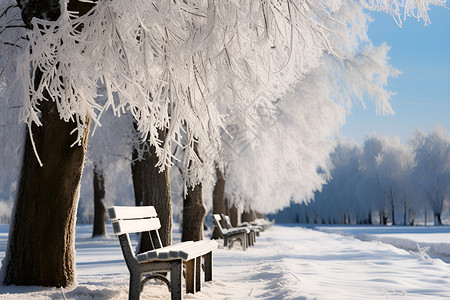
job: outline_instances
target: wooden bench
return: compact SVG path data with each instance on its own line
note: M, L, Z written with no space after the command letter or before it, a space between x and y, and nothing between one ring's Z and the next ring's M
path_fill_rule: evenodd
M253 246L255 244L256 240L256 236L259 236L261 230L263 232L262 227L249 224L248 223L239 225L238 227L233 227L229 216L224 214L221 214L222 220L224 220L226 225L227 229L240 228L246 228L250 231L248 235L248 244L249 246Z
M146 282L151 279L159 279L166 283L171 293L171 299L174 300L182 299L182 276L184 272L185 279L186 293L194 293L201 290L201 269L203 268L205 281L212 281L212 250L217 249L217 241L208 240L183 242L169 246L163 247L162 246L158 230L161 226L155 210L153 206L129 207L113 206L108 209L108 214L111 221L114 232L118 237L124 258L130 274L129 299L138 300ZM140 233L149 235L154 249L143 253L135 254L131 245L129 233ZM164 274L171 273L169 278ZM183 265L186 270L183 272Z
M266 230L267 229L272 226L275 222L275 220L270 221L266 219L260 219L262 218L258 219L257 219L250 223L252 225L258 226L262 227L262 231Z
M250 230L246 228L242 228L224 229L221 225L220 220L221 222L221 216L218 214L213 214L213 218L212 218L214 226L218 229L220 235L224 240L224 246L227 247L232 248L233 245L235 241L239 240L241 244L243 250L246 250L248 246L248 235L250 234Z

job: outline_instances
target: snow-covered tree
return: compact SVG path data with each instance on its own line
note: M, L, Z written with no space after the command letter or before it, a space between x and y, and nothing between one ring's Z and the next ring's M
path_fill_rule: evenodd
M410 142L414 149L416 161L416 165L414 169L414 177L418 185L420 186L423 193L434 214L434 221L435 225L442 225L441 216L446 202L448 202L450 197L450 136L441 126L436 126L427 134L418 129L414 134Z
M414 156L410 148L400 142L399 138L393 138L383 137L376 135L372 135L367 138L365 142L365 170L374 176L372 178L378 185L384 196L379 207L389 207L389 215L393 225L397 224L395 220L396 212L403 208L405 214L409 199L408 190L407 186L409 177L414 163Z
M267 125L260 132L253 147L241 139L234 137L239 130L230 131L233 139L228 142L229 146L227 175L226 192L229 198L243 209L247 209L252 206L263 212L270 212L288 205L292 199L295 202L307 201L313 197L315 190L319 190L326 181L329 168L329 154L334 146L334 134L341 124L345 123L345 113L349 111L353 101L360 101L367 95L375 100L380 113L390 113L391 109L388 101L391 93L385 89L388 77L397 75L398 71L389 66L387 56L388 47L384 45L375 48L367 38L368 17L357 4L345 2L332 16L341 23L331 22L326 25L334 31L329 37L330 44L343 59L338 59L334 56L326 54L296 86L277 102L275 117L266 119Z
M314 198L309 204L301 206L291 206L291 216L287 216L288 212L284 212L279 215L294 221L293 215L297 215L300 222L351 223L366 223L377 222L386 225L389 221L394 224L414 225L417 217L424 218L427 225L427 213L430 208L435 215L435 224L439 224L447 206L450 192L450 174L448 169L450 137L441 127L437 127L427 134L420 130L416 130L409 144L402 144L399 139L373 134L367 135L362 150L352 142L340 141L330 156L333 167L330 172L330 179L321 191L315 193ZM398 221L401 216L402 222Z

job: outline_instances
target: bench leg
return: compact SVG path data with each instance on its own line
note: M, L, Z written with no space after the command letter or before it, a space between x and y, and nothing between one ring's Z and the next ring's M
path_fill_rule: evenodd
M212 252L209 252L203 256L204 258L204 265L205 281L211 281L212 279Z
M246 250L248 246L247 235L248 234L244 233L241 236L241 244L244 251Z
M200 256L196 258L195 259L195 292L197 292L201 290L201 271L202 257Z
M174 300L182 300L182 268L183 264L181 260L177 261L175 261L172 265L170 274L171 278L171 299Z
M190 293L194 294L195 292L195 259L191 259L185 263L186 267L186 274L185 278L186 288L186 293Z
M249 244L250 246L254 246L256 239L256 234L254 230L252 230L251 232L250 230L249 240Z
M129 300L139 300L140 296L141 288L141 274L137 272L130 272L130 276L129 295Z

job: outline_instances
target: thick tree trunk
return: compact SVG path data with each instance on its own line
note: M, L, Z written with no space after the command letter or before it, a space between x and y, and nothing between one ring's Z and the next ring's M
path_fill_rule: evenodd
M161 223L161 228L159 229L162 245L165 246L171 245L172 241L172 212L169 175L168 168L166 168L164 172L160 172L156 165L158 162L158 158L155 151L155 147L151 146L149 152L144 152L144 159L142 162L142 177L143 187L142 205L147 206L151 205L155 207L157 213ZM152 249L150 241L147 235L142 235L139 252L144 252ZM164 133L160 131L159 135L162 140L164 136Z
M217 178L216 183L214 187L213 194L213 214L226 214L225 195L224 196L225 186L225 179L223 174L219 167L216 166L216 172ZM220 235L218 230L215 226L214 229L212 237L215 239L219 239Z
M194 187L194 189L189 188L185 200L184 198L183 211L182 238L182 241L198 241L203 239L203 224L204 218L206 214L206 210L203 204L202 197L202 185L200 184Z
M229 216L230 214L231 223L233 227L237 227L239 224L239 216L238 209L234 203L230 209Z
M102 169L95 165L94 170L94 177L93 181L94 187L94 216L93 233L93 237L100 236L105 236L106 232L105 220L106 212L106 208L104 204L105 192L105 184L104 173Z
M71 147L75 139L71 133L76 125L71 122L65 122L60 119L54 102L43 101L40 106L42 114L41 119L43 123L42 127L32 126L32 132L37 151L43 163L41 168L35 156L28 129L27 131L24 155L20 180L13 218L10 231L6 259L3 263L4 279L4 285L11 285L66 286L75 283L75 266L74 243L76 215L79 193L79 188L85 154L89 124L86 124L82 145Z
M9 237L6 256L2 265L3 281L5 285L66 286L75 283L75 268L74 245L76 214L79 196L79 188L86 148L89 125L89 117L86 122L81 146L70 147L74 142L74 136L71 134L76 127L75 123L61 120L55 103L49 100L48 94L40 106L42 127L32 126L32 132L27 131L21 174ZM59 0L33 0L29 1L17 1L27 28L32 28L31 21L34 17L50 20L56 20L60 14ZM78 12L81 16L96 4L72 0L68 4L68 10ZM29 134L33 134L36 149L44 166L39 166ZM36 89L42 76L36 74ZM41 72L38 68L34 72Z

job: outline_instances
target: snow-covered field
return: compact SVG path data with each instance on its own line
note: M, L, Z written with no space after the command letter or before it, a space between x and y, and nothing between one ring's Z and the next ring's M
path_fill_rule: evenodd
M430 258L422 251L417 250L417 242L421 248L437 244L445 256L450 256L450 227L369 227L317 226L318 230L302 227L275 225L259 237L255 246L244 252L238 249L228 250L222 247L214 252L213 281L204 285L201 292L194 295L185 295L186 299L356 299L450 299L450 265L435 257ZM128 274L117 240L113 235L105 238L92 239L90 225L78 225L77 230L77 270L78 286L71 289L61 289L34 287L0 287L0 299L85 299L127 299ZM145 286L141 299L170 299L170 295L165 285L152 282ZM7 237L7 226L0 226L0 257L4 256ZM376 240L377 239L397 244L403 247L415 249L413 253ZM175 230L175 239L179 239L180 234ZM324 231L340 232L345 234L332 233Z

